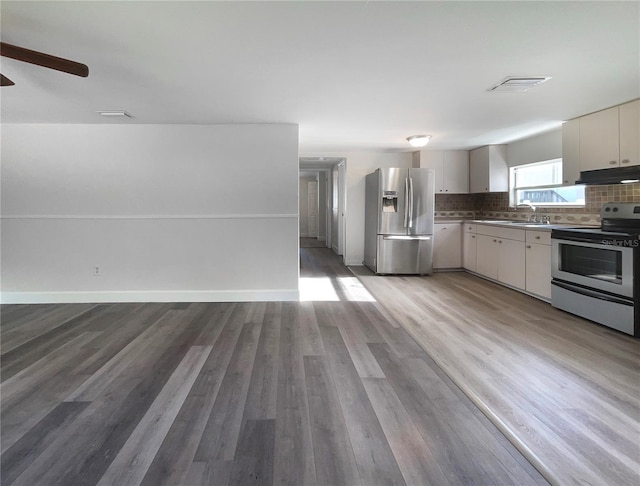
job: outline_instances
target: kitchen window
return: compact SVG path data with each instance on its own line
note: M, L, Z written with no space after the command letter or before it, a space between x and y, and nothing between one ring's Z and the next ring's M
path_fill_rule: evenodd
M585 203L585 185L562 186L562 158L518 166L510 168L510 206L514 207L523 203L529 203L535 206L552 207L583 207Z

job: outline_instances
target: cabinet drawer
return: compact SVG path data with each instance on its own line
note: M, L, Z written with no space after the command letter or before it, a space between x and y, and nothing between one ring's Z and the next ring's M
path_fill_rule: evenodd
M526 230L526 243L535 243L549 245L551 244L551 232L547 231Z
M480 234L494 237L507 239L519 241L525 241L525 229L520 229L510 228L498 226L477 224L477 233Z

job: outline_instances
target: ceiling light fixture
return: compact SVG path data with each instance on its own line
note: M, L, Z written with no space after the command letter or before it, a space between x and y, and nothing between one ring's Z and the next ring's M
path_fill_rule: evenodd
M125 111L98 111L98 112L101 116L110 117L122 117L133 118L132 115Z
M640 179L626 179L619 181L623 184L627 184L640 182Z
M489 91L521 92L525 91L547 81L552 78L549 76L513 76L505 79L490 89Z
M429 135L415 135L413 136L407 137L407 141L414 147L422 147L426 145L430 142L431 136Z

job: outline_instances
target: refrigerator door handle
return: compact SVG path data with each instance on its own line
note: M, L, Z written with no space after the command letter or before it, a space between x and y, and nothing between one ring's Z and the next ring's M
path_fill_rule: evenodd
M408 226L409 228L413 227L413 205L414 201L413 182L411 177L408 178L409 184L409 221Z
M409 202L408 204L409 198L409 178L405 178L405 201L404 222L404 227L407 228L409 223Z
M425 240L427 241L432 239L432 235L421 235L417 236L409 235L384 235L386 236L382 236L383 240L402 240L406 241L421 240Z

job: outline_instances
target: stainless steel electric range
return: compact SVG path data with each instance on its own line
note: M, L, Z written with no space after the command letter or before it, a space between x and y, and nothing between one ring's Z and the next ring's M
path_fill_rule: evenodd
M601 210L601 228L569 228L553 229L551 234L552 248L552 306L637 337L640 335L640 203L606 203Z

